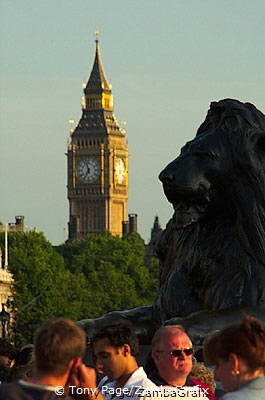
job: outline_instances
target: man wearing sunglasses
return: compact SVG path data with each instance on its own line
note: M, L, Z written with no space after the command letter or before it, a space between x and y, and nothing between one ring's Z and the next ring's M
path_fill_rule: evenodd
M165 387L169 390L173 387L181 387L198 386L201 396L205 398L205 399L214 400L215 398L209 387L201 382L190 377L193 359L192 358L193 353L192 344L190 339L181 326L177 325L168 326L170 325L159 328L155 334L152 341L152 355L157 371L154 371L149 377L156 385Z

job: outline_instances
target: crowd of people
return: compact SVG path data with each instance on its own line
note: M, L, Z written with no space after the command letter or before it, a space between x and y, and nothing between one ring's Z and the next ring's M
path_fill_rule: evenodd
M138 400L180 398L188 399L259 400L265 400L265 325L254 317L246 315L240 324L229 326L210 335L205 341L203 350L204 362L196 362L191 339L180 325L169 325L160 327L152 339L151 352L146 365L140 367L137 360L139 345L137 337L129 325L123 324L105 327L96 333L90 345L90 351L93 361L93 366L88 366L83 362L86 349L86 334L74 321L62 318L53 319L44 324L37 333L34 344L25 346L19 351L5 339L0 340L0 400L54 400L62 398L68 400L76 399L85 400Z

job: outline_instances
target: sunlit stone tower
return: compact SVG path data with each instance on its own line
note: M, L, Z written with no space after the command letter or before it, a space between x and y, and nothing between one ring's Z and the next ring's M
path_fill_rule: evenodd
M75 129L71 132L71 136L67 154L68 162L68 184L67 188L69 203L69 240L80 239L84 237L89 233L100 233L106 230L115 235L122 236L122 221L126 220L127 212L128 188L128 148L125 137L126 131L120 128L113 111L112 87L107 80L100 55L98 36L96 42L95 58L90 76L84 90L82 109L82 115Z

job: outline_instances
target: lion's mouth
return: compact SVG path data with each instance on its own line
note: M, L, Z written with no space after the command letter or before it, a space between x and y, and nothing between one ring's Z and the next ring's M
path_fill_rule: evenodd
M175 212L173 216L173 221L176 228L185 228L197 222L202 215L204 214L206 207L206 206L199 205L193 204L195 205L188 205L183 202L179 202L181 203L173 204L173 205Z
M165 189L165 193L167 197L169 202L173 205L174 210L173 221L175 228L179 229L181 228L185 228L197 222L205 213L208 206L210 202L210 196L208 191L203 191L195 192L191 190L175 190L173 196L173 193L166 190Z

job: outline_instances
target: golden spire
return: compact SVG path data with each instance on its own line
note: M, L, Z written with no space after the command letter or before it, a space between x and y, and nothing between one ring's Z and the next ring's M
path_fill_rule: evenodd
M111 91L111 86L108 81L105 74L100 54L99 41L99 31L97 26L95 33L94 31L96 47L94 63L92 69L89 79L86 86L84 90L85 94L86 94L88 90L98 90L102 91L102 87L106 90Z

